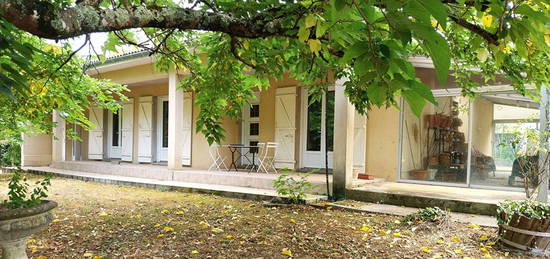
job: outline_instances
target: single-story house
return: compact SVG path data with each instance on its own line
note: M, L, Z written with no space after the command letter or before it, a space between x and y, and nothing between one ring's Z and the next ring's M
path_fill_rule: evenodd
M386 180L430 184L490 188L512 188L518 185L516 178L511 177L515 151L505 144L510 138L510 127L538 127L538 104L530 99L514 93L510 87L505 85L485 87L478 97L471 99L463 96L451 77L448 84L442 85L437 81L431 60L420 57L410 58L419 78L433 89L438 105L427 104L421 117L414 116L406 104L399 108L374 108L365 116L358 114L343 94L342 80L336 81L320 102L308 105L307 87L290 77L271 81L269 89L256 92L256 98L250 101L251 105L244 108L240 119L224 119L223 124L226 134L225 144L255 144L259 142L278 142L279 146L275 162L276 167L294 169L325 168L325 149L328 149L328 166L333 169L335 186L348 186L358 171ZM88 117L95 127L88 132L75 127L82 141L65 139L65 129L74 125L65 124L60 114L54 113L53 120L61 123L55 131L56 137L41 134L24 136L24 144L21 157L23 166L45 166L65 161L92 160L156 164L175 170L185 167L208 169L212 163L209 153L209 146L204 136L194 130L199 109L193 102L194 94L177 88L178 83L186 74L174 72L164 73L154 69L154 59L145 52L135 52L110 58L104 63L86 70L90 76L110 79L128 87L129 91L120 111L116 113L96 107L88 107ZM242 159L241 163L247 163L248 159Z

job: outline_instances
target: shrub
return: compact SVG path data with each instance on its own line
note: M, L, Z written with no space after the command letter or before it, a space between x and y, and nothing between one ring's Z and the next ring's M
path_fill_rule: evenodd
M306 196L306 192L314 186L306 179L313 172L308 172L299 176L297 180L292 176L285 174L280 175L274 182L273 186L278 194L285 197L292 203L304 203Z
M15 143L11 142L0 142L0 167L15 166L19 166L20 164L20 160L21 148L20 144Z
M404 222L415 222L419 221L430 222L435 222L440 221L446 218L448 214L447 213L447 212L443 210L438 207L427 207L422 209L421 209L417 212L406 215L405 218Z
M36 182L34 187L29 193L29 186L28 179L22 175L19 171L16 171L11 178L8 185L9 190L8 195L8 199L3 201L2 207L10 209L25 208L34 206L40 204L44 199L48 197L47 193L48 189L51 185L50 180L52 176L48 175L42 180Z
M518 201L506 200L498 204L497 211L497 218L498 224L508 224L511 220L514 215L521 215L530 218L546 219L550 219L550 204L546 202L542 202L531 200L522 200Z

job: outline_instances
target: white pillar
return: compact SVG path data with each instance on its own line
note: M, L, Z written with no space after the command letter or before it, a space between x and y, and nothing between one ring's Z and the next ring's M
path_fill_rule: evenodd
M183 152L183 130L184 125L183 118L183 110L184 92L182 88L178 89L178 84L179 80L176 71L169 71L169 93L168 100L169 112L168 116L169 120L168 125L168 169L177 169L182 168Z
M543 86L541 90L540 114L540 118L539 122L540 132L548 132L549 129L548 124L550 95L549 90L547 86ZM539 170L543 170L544 174L542 176L542 183L541 183L538 195L537 200L547 202L548 200L548 184L549 170L548 165L544 163L548 154L545 152L539 152ZM541 139L541 147L549 151L548 139L549 141L547 134L542 134Z
M343 83L349 79L344 78L336 81L335 88L335 104L334 127L334 136L333 169L333 194L335 199L340 199L345 197L345 189L352 185L354 149L353 143L354 137L354 119L355 109L344 93L345 87Z
M52 151L52 162L61 162L66 160L66 147L65 143L66 139L66 125L65 121L57 110L54 110L52 116L52 120L55 124L56 122L56 126L53 130Z

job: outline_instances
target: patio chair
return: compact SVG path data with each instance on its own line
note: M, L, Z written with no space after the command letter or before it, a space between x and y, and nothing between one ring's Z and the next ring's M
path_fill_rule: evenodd
M274 142L267 142L264 146L263 151L260 152L259 159L259 163L257 171L264 171L265 173L269 173L271 169L274 173L277 173L274 162L277 152L278 147L278 143Z
M209 168L208 171L212 171L210 170L215 169L219 171L223 168L223 169L228 170L228 168L225 163L226 157L221 156L219 148L220 146L216 144L213 144L209 146L209 153L211 158L213 162Z

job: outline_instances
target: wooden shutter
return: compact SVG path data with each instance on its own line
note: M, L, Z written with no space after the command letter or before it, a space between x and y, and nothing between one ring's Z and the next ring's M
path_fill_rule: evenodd
M123 161L133 161L133 128L134 102L133 98L128 98L130 99L122 104L122 111L121 140L121 146L122 150L121 159Z
M356 110L354 117L354 152L353 165L354 169L360 173L364 173L365 171L366 134L366 117L358 112Z
M150 163L152 162L152 137L153 131L152 112L153 100L152 96L148 96L144 97L139 97L139 116L138 121L139 133L138 158L139 162Z
M193 106L192 97L192 92L184 92L183 109L183 136L182 134L183 140L183 158L182 165L191 165L192 135L192 110Z
M103 135L104 131L103 110L101 107L91 106L89 110L89 120L94 126L90 129L88 137L88 159L93 160L99 160L103 159Z
M296 128L295 124L296 118L296 87L288 87L286 88L280 88L276 89L275 120L275 142L279 143L279 147L275 159L275 166L278 168L284 168L295 169L295 142Z

